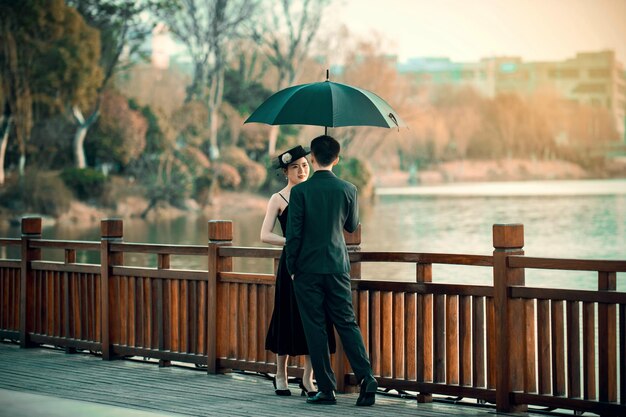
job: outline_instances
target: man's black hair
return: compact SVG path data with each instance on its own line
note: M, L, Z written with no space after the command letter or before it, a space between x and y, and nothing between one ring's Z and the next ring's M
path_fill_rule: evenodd
M332 137L327 135L321 135L311 141L311 152L314 156L318 164L325 167L331 165L334 160L338 157L341 149L339 142Z

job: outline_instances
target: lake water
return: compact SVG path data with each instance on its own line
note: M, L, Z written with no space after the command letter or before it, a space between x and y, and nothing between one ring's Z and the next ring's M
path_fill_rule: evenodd
M379 190L375 202L361 205L362 251L402 251L490 255L492 251L492 224L523 223L525 233L525 253L529 256L566 258L626 260L626 179L620 180L480 183ZM124 241L184 244L207 244L207 217L192 216L159 222L147 222L140 220L124 221ZM597 273L526 270L526 285L562 288L597 289ZM464 266L433 265L433 281L438 282L488 284L492 282L491 268ZM235 211L227 218L234 221L234 244L240 246L263 246L258 237L264 212L259 211ZM363 264L363 279L415 280L415 266L408 264ZM99 227L58 226L44 228L44 239L99 240ZM271 272L273 264L268 260L236 260L235 270ZM172 268L206 268L206 259L197 257L173 257ZM127 264L156 266L156 257L127 254ZM16 227L0 228L0 236L18 237L20 231ZM98 254L79 254L78 262L98 262ZM626 292L626 274L618 273L618 290ZM44 254L50 259L62 259L62 253L51 251Z

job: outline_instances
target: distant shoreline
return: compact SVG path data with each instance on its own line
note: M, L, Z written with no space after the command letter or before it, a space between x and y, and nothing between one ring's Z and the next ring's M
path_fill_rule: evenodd
M460 197L480 197L499 196L503 197L516 196L589 196L612 195L626 195L626 178L610 179L594 180L590 179L570 180L542 180L493 182L460 182L437 185L409 186L397 187L377 187L374 192L378 196L437 196Z

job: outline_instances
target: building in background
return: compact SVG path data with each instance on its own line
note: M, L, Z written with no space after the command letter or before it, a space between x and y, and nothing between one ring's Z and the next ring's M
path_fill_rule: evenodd
M489 98L501 93L516 93L524 95L551 88L566 99L574 102L608 109L614 118L617 131L626 143L626 73L622 64L615 57L614 51L607 51L578 53L576 57L562 61L546 62L525 62L519 57L497 57L485 58L476 63L455 63L446 58L415 58L399 66L400 71L413 77L419 83L437 85L470 85Z

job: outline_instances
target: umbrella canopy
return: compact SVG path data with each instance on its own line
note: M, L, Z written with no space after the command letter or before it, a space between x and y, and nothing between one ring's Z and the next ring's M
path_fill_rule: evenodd
M289 87L272 95L257 108L244 123L256 122L272 125L297 124L331 127L358 126L375 126L389 128L404 126L404 123L388 103L372 92L353 86L327 81Z

